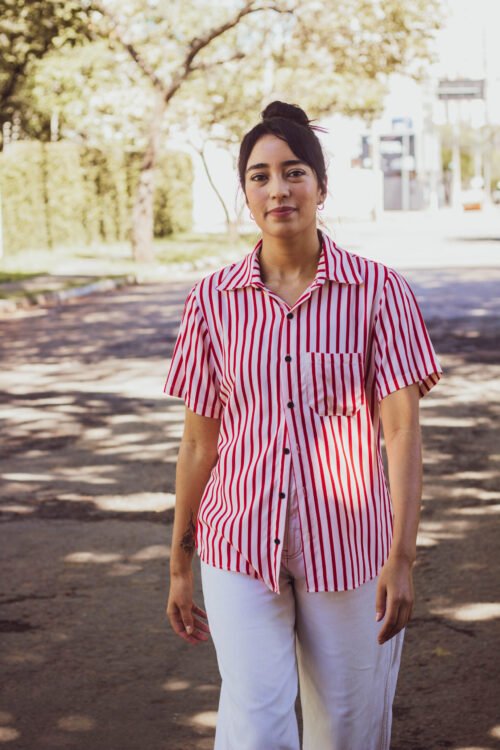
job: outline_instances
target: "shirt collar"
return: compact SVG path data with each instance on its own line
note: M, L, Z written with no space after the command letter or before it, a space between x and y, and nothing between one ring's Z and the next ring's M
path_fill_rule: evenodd
M318 229L321 239L322 249L318 264L314 285L318 286L322 284L328 279L337 283L360 284L364 283L364 278L356 266L352 255L338 246L329 235ZM256 244L252 251L245 256L242 260L229 266L221 281L215 286L218 291L230 291L248 286L265 286L261 279L259 258L262 242L262 237Z

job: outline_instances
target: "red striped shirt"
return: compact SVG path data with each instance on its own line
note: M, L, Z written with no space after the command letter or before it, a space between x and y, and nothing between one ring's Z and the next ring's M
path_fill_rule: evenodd
M380 401L391 392L418 381L421 398L438 382L442 372L413 291L403 276L392 268L341 249L326 233L321 232L322 248L315 278L292 307L262 283L259 260L262 239L244 258L201 279L189 291L163 392L183 399L188 408L201 415L221 419L217 460L202 495L196 526L196 545L199 557L209 565L257 577L279 594L279 575L287 498L292 477L297 485L307 591L314 592L353 589L377 575L389 553L393 531L392 504L383 466L379 413Z

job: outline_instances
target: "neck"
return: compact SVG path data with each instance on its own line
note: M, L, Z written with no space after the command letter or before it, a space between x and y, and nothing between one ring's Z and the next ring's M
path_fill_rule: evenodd
M303 233L294 237L278 237L265 234L263 240L259 255L262 281L292 282L310 278L315 276L321 251L321 242L318 236L316 225L312 225L311 229L305 237Z

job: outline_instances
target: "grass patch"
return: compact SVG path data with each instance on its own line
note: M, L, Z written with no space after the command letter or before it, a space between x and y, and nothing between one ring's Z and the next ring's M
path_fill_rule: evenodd
M4 272L0 271L0 284L13 283L21 282L32 278L37 275L37 273L13 272Z
M201 261L213 262L215 267L230 262L229 258L240 257L250 251L257 240L258 234L243 235L235 242L231 242L226 234L202 234L187 233L153 241L155 257L151 263L136 262L132 257L131 244L121 243L57 247L51 250L41 249L32 249L18 252L12 255L7 255L0 260L0 265L4 279L18 280L40 274L111 276L115 275L132 274L140 278L153 280L158 275L165 274L172 264L186 263L191 264Z

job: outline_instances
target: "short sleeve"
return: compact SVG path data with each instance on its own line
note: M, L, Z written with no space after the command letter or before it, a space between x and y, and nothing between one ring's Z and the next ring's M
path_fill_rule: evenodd
M374 337L375 379L377 395L379 401L392 392L418 382L419 386L420 398L426 395L439 380L443 371L435 352L416 298L406 279L393 269L389 269L378 311L374 321Z
M219 418L223 408L220 399L213 350L207 325L203 317L196 299L195 286L191 290L187 296L177 338L174 347L171 361L163 391L165 394L181 398L189 408L198 414L213 418Z

